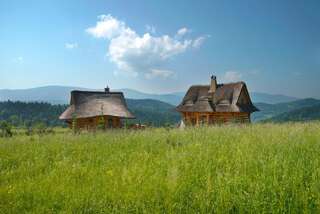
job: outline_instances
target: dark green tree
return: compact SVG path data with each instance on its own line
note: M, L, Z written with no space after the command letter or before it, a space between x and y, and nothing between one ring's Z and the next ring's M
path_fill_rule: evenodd
M13 134L11 124L5 121L1 121L0 124L0 137L12 137Z

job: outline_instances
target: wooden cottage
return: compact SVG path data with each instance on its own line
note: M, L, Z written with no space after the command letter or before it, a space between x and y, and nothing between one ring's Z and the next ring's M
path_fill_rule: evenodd
M212 76L210 85L194 85L190 87L182 101L176 108L182 115L183 120L186 125L213 124L231 122L242 122L240 123L250 122L250 114L258 110L252 103L245 83L241 82L222 84L217 84L216 77Z
M62 113L59 119L66 121L71 128L75 123L76 128L85 129L95 129L99 126L106 128L118 128L122 127L122 119L131 119L135 116L128 110L124 96L122 92L110 92L109 88L106 88L104 92L102 91L80 91L76 90L71 92L70 106Z

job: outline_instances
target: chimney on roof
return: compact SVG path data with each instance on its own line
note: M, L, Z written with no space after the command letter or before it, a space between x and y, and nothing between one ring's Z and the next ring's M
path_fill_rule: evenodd
M213 95L216 91L217 87L217 83L216 76L212 75L211 77L211 81L209 90L209 94Z
M105 93L109 93L110 92L110 88L107 86L105 89Z

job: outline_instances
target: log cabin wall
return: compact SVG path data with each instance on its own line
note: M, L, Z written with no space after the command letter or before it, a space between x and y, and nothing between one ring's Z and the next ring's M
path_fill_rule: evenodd
M249 123L250 121L250 114L245 112L212 112L208 113L196 112L183 112L182 115L185 124L190 125L212 124L233 123Z
M77 118L76 121L76 128L79 129L93 130L99 128L97 127L103 125L105 129L112 128L120 128L122 127L122 123L120 118L119 117L107 116L102 116L98 117L82 118ZM72 128L73 124L72 125L73 121L69 120L67 122L70 128Z

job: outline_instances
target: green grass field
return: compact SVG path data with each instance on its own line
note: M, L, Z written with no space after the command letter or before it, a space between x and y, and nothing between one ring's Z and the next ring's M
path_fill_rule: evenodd
M230 126L191 128L183 131L176 129L153 129L142 131L117 130L104 133L72 135L71 133L59 133L54 135L36 136L18 136L8 139L4 138L0 139L0 213L72 213L229 213L320 213L320 123L281 124L259 124L244 126Z

